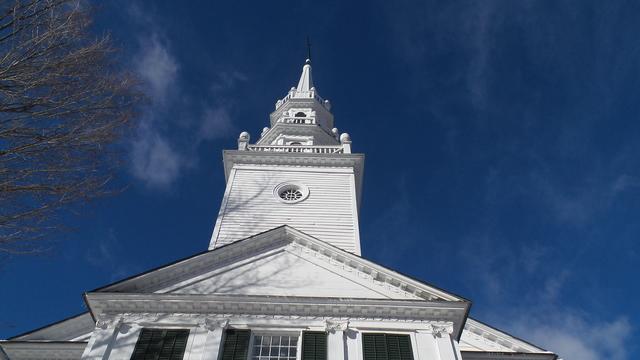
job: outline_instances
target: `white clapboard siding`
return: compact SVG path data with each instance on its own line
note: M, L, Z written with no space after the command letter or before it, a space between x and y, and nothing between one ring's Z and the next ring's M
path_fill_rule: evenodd
M284 167L263 169L255 168L234 168L234 174L230 179L212 241L213 247L218 247L285 224L350 252L359 253L359 238L357 224L357 215L353 173L351 168L334 169L330 172L322 168L300 168ZM288 182L302 183L309 188L309 196L303 201L293 204L283 203L274 194L274 190L277 185Z

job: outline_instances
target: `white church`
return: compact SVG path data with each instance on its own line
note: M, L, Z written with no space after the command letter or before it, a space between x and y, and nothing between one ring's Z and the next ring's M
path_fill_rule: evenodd
M258 140L252 143L248 132L240 133L237 149L223 151L226 188L208 250L85 293L87 312L0 342L0 360L55 359L190 360L555 360L558 355L469 317L471 302L462 297L362 258L358 219L365 155L352 152L350 135L336 130L330 102L321 98L313 84L310 61L306 60L297 86L276 102L274 111L270 115L270 127L265 127Z

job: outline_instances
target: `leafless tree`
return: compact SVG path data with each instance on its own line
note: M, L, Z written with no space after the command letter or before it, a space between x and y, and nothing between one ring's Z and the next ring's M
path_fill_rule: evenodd
M134 118L136 106L140 99L134 77L120 69L115 58L116 52L108 35L100 36L91 35L91 11L76 0L0 0L0 253L26 253L41 250L52 232L63 229L68 211L89 200L105 195L113 190L110 181L118 164L119 147L118 140L123 136Z

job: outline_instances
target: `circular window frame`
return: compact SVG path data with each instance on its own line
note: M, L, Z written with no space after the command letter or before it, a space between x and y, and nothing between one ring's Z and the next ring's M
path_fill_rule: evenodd
M286 182L278 184L274 189L273 192L274 197L279 201L286 204L293 204L298 203L305 200L309 195L309 190L307 186L303 184L295 182ZM291 200L286 200L281 197L282 193L289 190L298 190L303 195L299 199Z

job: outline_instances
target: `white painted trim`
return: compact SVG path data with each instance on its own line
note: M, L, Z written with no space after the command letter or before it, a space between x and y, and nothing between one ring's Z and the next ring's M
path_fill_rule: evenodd
M355 238L355 248L354 253L359 256L361 255L361 246L359 226L359 195L357 192L355 181L355 174L351 171L350 178L350 191L353 203L352 206L354 214L353 215L353 222Z
M452 294L410 278L345 251L297 230L289 226L281 226L271 230L194 257L140 276L102 288L98 292L106 292L110 291L143 293L155 291L169 286L178 280L183 279L190 273L199 274L214 266L219 266L223 263L230 263L244 259L250 255L273 249L287 243L291 243L304 248L318 257L341 266L345 272L354 271L384 286L394 287L413 294L428 301L437 300L451 301L461 303L467 308L470 304L465 300Z
M87 345L87 342L57 342L35 341L3 341L0 341L0 359L13 360L75 360L80 359Z
M234 169L250 170L261 171L290 171L303 172L326 173L346 173L353 174L353 168L348 166L340 167L328 167L306 166L278 165L261 165L239 164L235 164Z
M217 240L220 232L222 221L226 212L230 194L234 183L235 176L237 171L235 167L230 170L229 176L223 198L214 227L214 230L211 237L210 241L209 250L210 250L216 247Z

